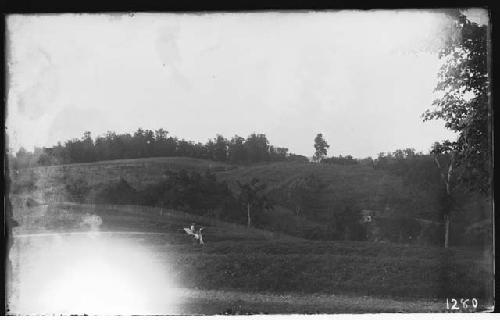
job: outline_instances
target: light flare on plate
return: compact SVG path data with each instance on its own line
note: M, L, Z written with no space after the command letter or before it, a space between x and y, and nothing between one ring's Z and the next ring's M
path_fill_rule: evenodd
M178 313L176 306L179 302L179 291L164 256L158 257L152 249L123 236L118 237L111 234L91 232L87 234L50 234L15 237L9 255L12 267L7 277L9 313L23 315L63 315L76 314L101 315L165 315Z

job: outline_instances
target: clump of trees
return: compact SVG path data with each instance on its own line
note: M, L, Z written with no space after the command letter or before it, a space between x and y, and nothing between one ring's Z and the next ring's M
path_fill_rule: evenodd
M98 203L126 204L138 204L142 202L140 197L140 193L134 188L124 179L120 178L119 182L109 184L102 188L95 196L94 201Z
M403 174L411 167L412 161L417 161L423 159L429 159L432 163L432 158L429 154L425 154L421 152L415 152L415 149L411 148L406 148L404 149L398 149L393 152L380 152L376 158L373 163L374 169L386 169L398 174Z
M247 164L276 161L305 161L306 157L289 153L287 148L278 147L271 145L265 134L254 133L245 138L236 135L229 140L218 134L214 139L210 139L204 144L169 136L169 132L163 129L153 131L140 128L132 134L117 134L111 131L102 136L93 139L90 132L85 132L82 138L68 140L63 144L59 143L51 148L36 148L34 152L29 152L22 148L14 155L10 156L11 167L17 169L26 167L91 162L108 160L155 157L190 157L236 164Z
M147 204L158 205L164 207L178 209L206 215L214 215L216 210L225 208L229 204L234 202L234 198L227 184L222 181L217 181L215 175L208 170L203 174L193 171L181 170L177 172L173 171L167 171L162 182L147 188L142 192L149 198Z
M417 152L412 148L407 148L405 149L399 149L393 152L379 153L378 158L374 160L374 169L388 171L403 178L403 182L407 185L411 185L419 189L440 188L441 183L439 170L436 166L434 156L431 154L425 154L421 152Z
M374 164L375 170L383 170L400 177L403 183L408 187L409 195L408 201L413 202L410 206L404 205L407 217L416 217L427 219L434 224L439 224L439 231L441 236L440 243L445 246L449 246L451 242L457 244L487 243L487 239L491 238L491 233L488 226L493 224L490 216L491 208L487 207L488 197L477 190L470 190L467 184L460 183L459 176L463 169L459 167L449 170L449 166L454 163L451 153L438 153L434 151L428 154L415 153L413 149L399 149L394 152L380 153ZM398 223L393 226L383 225L388 231L392 228L396 230ZM424 189L428 195L435 195L433 199L425 197ZM432 243L439 243L433 235ZM435 144L433 150L439 149L439 144ZM474 232L469 230L474 226ZM425 213L428 208L429 213ZM414 212L417 208L421 208ZM403 224L399 225L403 228Z
M350 155L344 156L341 155L337 156L333 156L329 158L325 158L320 161L320 163L329 164L349 165L353 165L360 164L360 161L354 158Z
M44 153L42 148L35 148L34 152L28 152L25 148L21 147L15 154L9 153L8 156L8 163L10 167L16 172L18 170L22 168L32 167L36 166L40 164L39 160L41 159L44 163L43 155Z
M185 170L173 171L168 170L164 174L163 178L160 182L147 186L141 190L134 189L127 181L122 178L117 182L102 187L95 196L94 201L98 203L129 204L147 205L180 210L196 214L213 217L218 219L222 218L242 223L246 221L248 227L253 226L253 219L258 217L264 210L272 209L272 203L263 190L267 186L255 178L247 183L238 182L239 192L233 192L225 181L218 181L214 173L208 170L202 174L198 172Z
M222 209L226 203L235 201L233 196L225 182L217 181L215 175L208 170L204 174L194 171L187 171L183 169L179 171L166 170L161 181L147 186L141 190L137 190L132 187L123 178L117 183L107 186L99 192L96 201L106 203L128 204L133 203L144 205L157 206L188 211L196 214L211 215L218 209Z

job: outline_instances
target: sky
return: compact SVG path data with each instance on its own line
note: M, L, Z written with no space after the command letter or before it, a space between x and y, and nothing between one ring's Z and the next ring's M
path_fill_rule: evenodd
M171 135L203 143L219 134L229 138L236 134L245 137L254 132L266 134L271 144L289 148L290 152L312 156L315 135L321 132L330 146L329 155L375 156L379 153L409 147L426 152L435 140L454 139L455 133L446 130L442 121L422 122L421 114L432 105L440 62L437 53L450 29L451 21L442 12L418 10L398 11L375 11L218 13L194 14L10 15L7 20L8 62L7 131L9 148L15 151L21 146L29 150L36 146L48 146L84 135L83 131L91 131L94 138L109 131L132 134L137 128L152 129L165 128Z

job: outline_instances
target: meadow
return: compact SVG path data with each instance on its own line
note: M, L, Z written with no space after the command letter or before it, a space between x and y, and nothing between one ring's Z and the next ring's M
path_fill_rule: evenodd
M313 312L333 312L329 303L320 304L314 297L329 297L333 302L338 296L351 301L342 307L335 303L336 310L353 311L358 306L357 312L392 311L395 304L386 301L413 301L411 311L416 312L428 310L422 307L426 304L433 303L432 311L445 311L439 307L446 297L471 296L484 303L483 307L489 304L491 276L490 270L491 260L473 249L461 248L447 249L355 241L310 241L282 234L215 220L182 212L149 207L109 205L88 205L65 203L38 206L30 209L33 220L25 220L23 226L14 229L17 234L78 231L87 231L80 223L85 214L99 215L102 219L101 232L123 232L122 236L146 246L155 253L158 260L170 264L168 270L192 293L185 308L203 313L213 309L215 313L234 312L282 312L294 310L285 298L272 303L261 297L292 297L301 301L303 309ZM254 298L241 300L239 309L233 303L233 299L219 300L215 309L213 304L207 303L205 310L201 306L210 292L228 296L228 292L247 293ZM192 223L205 227L204 238L206 242L205 246L194 245L182 229ZM387 302L383 305L361 306L353 301L367 296ZM408 310L401 302L397 305L404 310ZM200 291L208 294L200 296Z

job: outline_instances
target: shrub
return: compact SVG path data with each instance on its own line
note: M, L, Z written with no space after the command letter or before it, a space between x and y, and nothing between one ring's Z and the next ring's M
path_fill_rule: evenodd
M96 198L96 202L99 203L127 204L133 204L137 203L139 199L137 190L130 186L128 182L123 179L121 179L116 183L106 186L97 193Z

